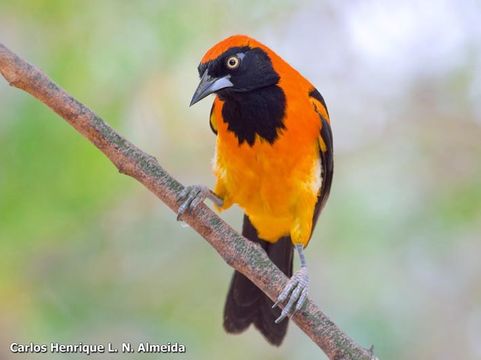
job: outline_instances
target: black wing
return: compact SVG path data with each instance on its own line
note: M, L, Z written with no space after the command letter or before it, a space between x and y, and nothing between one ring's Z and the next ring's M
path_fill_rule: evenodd
M332 182L334 165L333 162L333 138L329 120L329 114L324 100L321 94L314 88L309 94L310 96L315 110L319 115L321 123L321 127L319 141L319 148L321 164L321 172L322 182L316 205L314 210L312 231L313 231L319 215L325 204L329 196Z
M212 105L209 118L209 124L212 131L217 135L217 122L214 115L215 101Z

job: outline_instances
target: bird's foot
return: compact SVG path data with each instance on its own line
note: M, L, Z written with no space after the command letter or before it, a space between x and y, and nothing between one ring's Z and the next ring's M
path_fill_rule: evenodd
M178 201L183 201L178 210L177 220L180 221L182 216L185 212L195 208L202 202L207 198L214 202L217 206L222 206L223 202L220 198L215 195L208 187L201 185L192 185L190 186L186 186L181 192L178 197Z
M286 305L283 309L280 316L275 321L275 323L280 323L285 318L293 315L303 307L308 295L309 279L307 267L303 266L293 275L278 297L273 306L273 308L282 303L289 298L289 299Z

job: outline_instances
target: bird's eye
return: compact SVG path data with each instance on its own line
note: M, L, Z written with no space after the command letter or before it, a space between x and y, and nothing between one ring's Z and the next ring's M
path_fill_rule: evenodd
M240 59L236 56L232 56L228 58L226 62L227 67L232 70L233 69L237 69L240 64Z

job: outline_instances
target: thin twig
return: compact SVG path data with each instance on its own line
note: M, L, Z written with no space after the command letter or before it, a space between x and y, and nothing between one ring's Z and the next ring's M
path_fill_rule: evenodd
M48 106L63 118L108 157L120 172L134 178L145 186L176 213L179 204L176 199L183 186L163 169L154 157L144 152L121 136L92 111L55 84L42 72L34 66L28 63L0 43L0 71L10 85L25 91ZM269 259L261 247L247 240L235 231L203 203L191 213L184 215L183 219L187 223L214 247L227 264L244 274L273 300L285 286L288 279ZM371 360L375 358L370 351L357 344L333 323L309 298L303 309L294 315L293 320L327 355L330 359L343 360Z

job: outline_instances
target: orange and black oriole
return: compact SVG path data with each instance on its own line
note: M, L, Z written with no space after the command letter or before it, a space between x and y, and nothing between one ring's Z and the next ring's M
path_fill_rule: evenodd
M333 142L329 116L323 97L308 80L270 49L252 38L242 35L236 35L223 40L206 52L198 68L201 81L193 97L191 105L212 93L216 94L210 116L210 127L217 137L214 164L214 172L217 180L213 192L202 186L190 186L185 189L181 196L184 201L179 210L179 216L189 208L195 206L207 197L214 201L219 209L225 209L234 204L239 205L245 212L242 234L250 240L260 244L274 263L291 279L275 304L241 273L235 272L228 292L224 313L224 327L228 333L240 333L253 324L273 345L280 345L287 331L287 317L300 310L307 296L308 276L303 250L308 244L318 217L329 195L333 173ZM293 248L299 252L301 269L293 275ZM288 301L282 312L275 305L284 301Z

